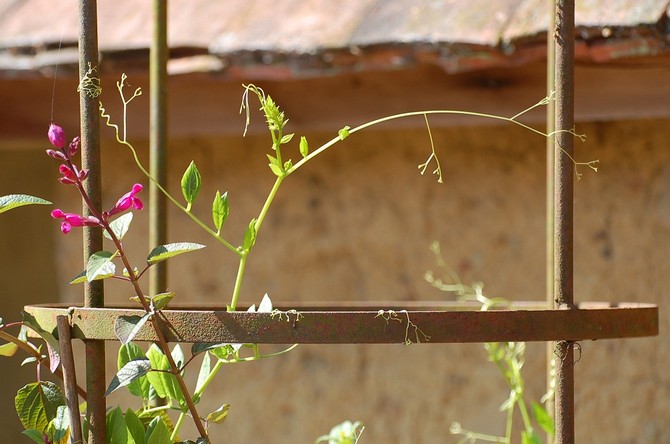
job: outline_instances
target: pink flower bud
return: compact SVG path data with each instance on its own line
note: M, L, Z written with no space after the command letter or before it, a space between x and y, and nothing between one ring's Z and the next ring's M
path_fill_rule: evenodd
M69 145L69 154L70 156L74 156L78 151L80 146L80 136L76 136Z
M61 151L51 149L47 149L46 152L50 157L60 160L67 160L65 154Z
M51 124L48 131L48 137L51 144L55 147L60 149L65 146L65 136L64 131L59 125Z

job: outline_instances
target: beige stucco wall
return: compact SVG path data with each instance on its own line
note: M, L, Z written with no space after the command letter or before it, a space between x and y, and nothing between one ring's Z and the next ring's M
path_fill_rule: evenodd
M432 300L450 297L431 288L422 278L425 272L436 267L428 245L438 239L446 260L466 282L483 281L489 294L519 300L544 300L545 237L544 139L518 128L496 127L433 129L445 183L418 174L416 166L427 158L430 147L425 130L367 132L354 135L284 182L250 259L241 303L257 303L266 291L276 301L345 300ZM661 337L581 343L581 359L576 366L577 442L640 443L670 442L670 347L663 337L669 321L661 291L670 283L666 268L670 229L670 130L666 120L579 124L578 131L588 134L588 142L576 146L579 160L601 159L597 175L583 168L584 177L575 187L575 296L577 300L654 302L661 305ZM452 420L467 428L489 433L502 433L504 418L496 409L509 393L480 345L370 345L302 346L284 357L226 367L202 405L214 408L224 402L233 404L228 421L213 432L225 443L308 443L344 419L362 420L366 426L361 443L454 443L459 440L448 433ZM246 225L258 212L274 180L266 165L267 137L258 136L173 140L170 145L171 188L177 193L179 176L192 158L199 165L204 181L201 202L195 209L205 220L215 190L229 191L232 212L224 233L237 244ZM202 234L186 216L171 210L170 241L190 240L207 244L208 249L172 260L169 286L181 301L227 304L237 266L234 256ZM3 274L4 283L30 271L29 265L13 263L17 251L35 254L31 244L15 246L15 233L48 230L46 253L55 255L58 277L48 265L44 280L27 279L22 286L3 287L3 300L43 301L44 283L65 282L80 271L79 235L62 236L43 210L38 228L0 218L3 237L2 264L13 264L12 274ZM137 180L146 184L125 149L106 142L104 184L109 206ZM32 170L16 180L25 183L54 184L47 194L65 211L79 202L71 189L57 185L47 171L52 161L36 151L20 155L23 167L39 163L39 175ZM529 394L537 397L544 391L544 344L529 345L526 367ZM126 240L138 262L147 252L146 213L137 213L133 232ZM125 302L129 292L116 282L108 287L110 303ZM60 284L61 300L80 301L79 289ZM1 151L3 169L18 158L16 152ZM312 147L332 134L309 134ZM15 192L2 177L0 193ZM20 386L12 380L10 393Z

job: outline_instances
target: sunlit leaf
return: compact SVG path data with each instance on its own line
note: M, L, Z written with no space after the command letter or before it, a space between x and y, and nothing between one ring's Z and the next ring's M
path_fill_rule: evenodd
M166 292L155 295L151 300L155 310L161 310L165 308L173 298L176 294L173 292Z
M141 359L147 359L143 350L137 345L131 342L127 343L129 344L122 345L119 349L117 360L117 370L121 370L125 365L134 360ZM146 376L141 376L136 379L131 381L126 385L131 394L140 397L145 400L149 400L149 389L150 385Z
M22 424L25 429L35 429L41 432L46 432L50 422L56 415L59 406L64 405L64 401L62 393L59 387L54 383L47 381L42 381L29 384L20 389L15 398L15 405L16 411Z
M209 376L211 371L211 358L209 353L205 353L201 364L197 380L195 389L195 393L199 392L202 387L203 387ZM197 403L199 400L199 395L198 398L194 397L193 401Z
M151 370L151 362L145 358L137 358L125 364L117 373L112 380L105 394L106 397L120 388L128 385L132 382L145 375Z
M114 233L116 237L120 240L124 237L129 228L133 218L133 212L129 212L122 215L114 220L110 223L110 227ZM110 234L104 229L103 233L105 237L111 240L112 238Z
M128 444L128 437L129 433L121 409L118 407L108 412L106 416L106 444Z
M138 316L134 315L130 316L120 316L116 318L114 328L115 334L122 344L126 344L133 340L134 338L148 320L151 315L148 313L142 316Z
M205 248L205 245L188 242L181 242L177 243L173 243L159 246L153 249L149 254L146 261L150 264L154 264L172 257L185 253Z
M152 422L147 430L147 435L146 444L168 444L171 442L170 437L170 432L168 428L159 416L152 421Z
M216 410L212 412L207 415L206 420L209 423L222 423L226 418L228 414L230 406L229 404L224 404Z
M221 195L219 191L217 191L212 205L212 216L213 222L217 232L220 231L226 220L228 216L229 210L228 193L226 192Z
M290 142L294 136L294 133L290 133L290 134L283 135L280 141L280 144L286 144Z
M45 205L51 204L51 202L34 196L22 194L12 194L10 195L0 196L0 213L2 213L21 206L36 204Z
M188 204L187 208L190 208L191 204L195 201L200 191L202 184L201 176L194 162L192 160L184 173L181 180L181 187L184 198Z
M124 417L127 429L135 444L145 444L145 428L140 419L132 409L128 408L126 412Z
M243 250L247 251L255 244L257 235L256 228L256 220L254 217L249 224L244 236L243 245Z
M303 158L307 156L309 152L309 149L308 142L305 136L301 136L299 146L299 151Z
M57 407L56 416L52 420L49 427L49 433L52 438L53 444L68 444L70 433L70 417L68 408L64 405Z
M117 254L106 251L100 251L90 256L86 268L86 277L88 282L108 278L114 276L116 268L115 264L112 261Z
M18 349L18 347L15 343L11 342L6 343L0 346L0 356L3 356L10 357L14 355Z

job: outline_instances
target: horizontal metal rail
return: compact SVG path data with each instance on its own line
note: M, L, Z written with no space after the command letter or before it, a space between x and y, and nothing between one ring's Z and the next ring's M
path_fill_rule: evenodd
M415 304L384 302L375 304L350 305L339 307L322 307L291 305L277 309L272 313L227 312L224 307L167 309L161 312L165 336L170 342L243 343L288 344L297 343L341 344L346 343L461 343L523 341L577 341L658 335L658 309L656 305L639 303L581 303L575 308L553 310L539 308L539 302L515 303L507 310L479 311L475 307L456 303ZM80 339L117 340L113 327L120 316L144 316L144 310L125 308L90 308L47 305L25 306L25 311L47 331L55 330L57 315L68 315L72 326L72 337ZM138 341L153 341L157 338L149 326L144 326L134 339Z

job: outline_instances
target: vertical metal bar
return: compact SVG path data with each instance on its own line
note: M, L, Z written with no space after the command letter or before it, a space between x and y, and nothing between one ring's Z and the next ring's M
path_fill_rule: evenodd
M167 30L167 0L153 0L153 32L150 55L150 173L163 186L167 186L167 69L168 53ZM167 200L155 184L151 181L149 190L150 198L150 248L167 243ZM154 295L166 290L167 284L167 260L157 264L150 270L150 294Z
M82 167L90 172L84 185L93 205L100 209L102 203L98 99L85 88L80 88L80 114L82 157ZM89 444L105 444L105 417L106 405L104 396L105 390L105 354L104 341L86 341L86 383L88 396L87 411L89 426ZM79 0L79 75L81 79L98 75L97 5L95 0ZM85 262L91 254L102 250L102 230L96 227L85 227L83 231L84 257ZM104 307L104 288L101 280L85 284L84 306L89 307ZM88 214L88 209L84 207L84 214Z
M71 328L67 316L57 316L57 325L59 338L60 354L65 392L66 402L69 411L71 435L71 442L74 444L82 444L83 440L78 397L75 367L71 340Z
M555 174L554 265L554 300L555 308L571 309L574 305L573 294L573 195L574 167L572 163L573 149L573 135L569 132L574 126L574 0L557 0L554 36L556 47L555 70L556 112L555 127L558 132L555 136ZM556 343L556 384L555 403L556 443L561 444L574 444L574 366L573 343L566 341Z
M547 103L546 116L546 131L548 135L546 142L546 293L547 307L553 307L554 291L554 177L555 162L554 155L555 103L551 100ZM553 1L548 3L549 23L547 29L547 64L546 93L548 97L555 93L555 41L553 37L553 32L555 25L555 5ZM554 380L553 368L555 343L549 341L546 345L546 381L547 393L552 393ZM546 402L545 407L549 415L553 418L554 410L554 400L551 396ZM552 444L555 437L550 432L547 436L547 444Z

